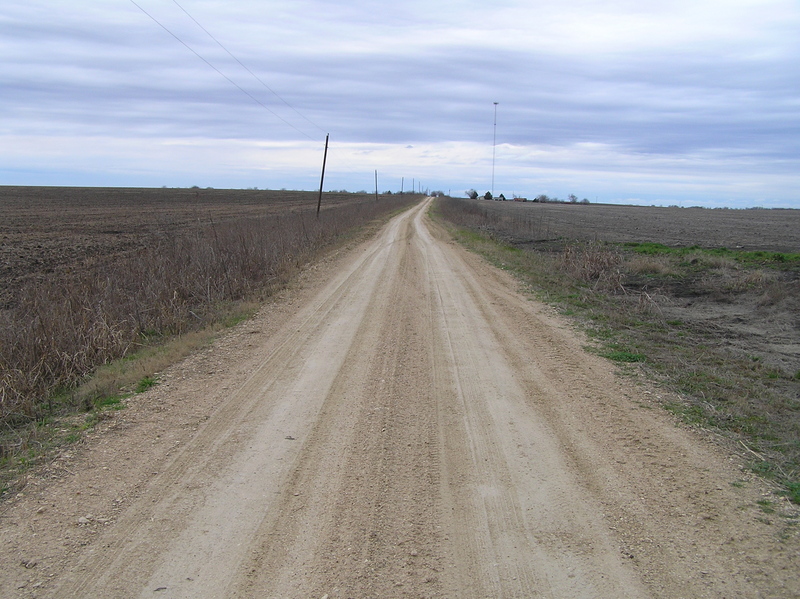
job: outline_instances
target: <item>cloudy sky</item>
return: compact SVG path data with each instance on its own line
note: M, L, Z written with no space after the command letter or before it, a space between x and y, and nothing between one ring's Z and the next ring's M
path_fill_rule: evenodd
M380 190L410 189L413 180L427 189L462 195L465 189L491 190L508 195L577 197L602 202L676 205L800 207L800 3L795 0L491 0L382 0L259 0L28 0L0 5L0 184L318 189L325 135L331 134L325 189L374 190L374 171L378 169Z

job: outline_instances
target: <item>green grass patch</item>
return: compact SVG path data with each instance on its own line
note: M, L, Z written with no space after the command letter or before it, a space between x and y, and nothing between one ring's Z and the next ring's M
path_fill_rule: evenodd
M704 257L727 258L738 263L748 265L759 265L768 266L772 265L800 267L800 253L793 253L762 251L749 251L724 248L703 248L696 245L685 247L671 247L663 244L650 242L627 242L619 245L638 254L650 256L671 256L684 257L692 255L697 259Z
M119 410L125 407L123 400L129 396L127 395L113 395L111 396L104 396L96 398L93 403L96 409L104 409Z
M669 402L662 406L668 411L681 419L684 423L692 425L702 425L706 424L708 420L704 411L703 408L697 405L687 405Z
M158 381L155 377L146 376L139 381L136 387L136 393L142 393L148 390L156 385Z
M68 444L72 444L77 442L81 440L83 438L82 434L78 432L74 432L67 435L64 439L64 443Z
M800 504L800 482L796 481L788 481L784 483L784 489L783 493L793 502L796 504Z
M763 513L767 514L771 514L775 513L775 509L771 501L764 499L756 501L757 503Z
M616 362L629 363L638 363L647 361L645 355L628 351L612 350L614 351L600 352L601 356Z

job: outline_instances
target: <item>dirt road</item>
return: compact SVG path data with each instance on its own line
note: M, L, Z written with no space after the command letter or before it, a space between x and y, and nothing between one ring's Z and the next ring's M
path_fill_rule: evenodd
M160 376L162 383L102 425L84 447L63 456L5 507L0 520L0 594L4 597L708 597L784 597L800 595L798 539L779 504L768 514L756 504L766 490L718 447L695 432L680 429L648 399L655 391L615 375L610 364L582 350L582 340L548 309L521 296L510 278L454 245L425 216L426 203L393 219L373 240L335 256L307 274L302 286L289 292L228 337Z

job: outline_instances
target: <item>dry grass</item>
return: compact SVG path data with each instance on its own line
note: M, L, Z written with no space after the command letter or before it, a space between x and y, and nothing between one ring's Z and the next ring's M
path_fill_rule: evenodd
M660 257L640 256L626 260L626 268L629 272L640 275L655 275L665 277L678 275L678 271L673 265L671 260Z
M772 281L762 286L763 292L758 301L758 306L763 307L779 305L786 300L793 294L797 294L798 289L798 284L792 285L779 281Z
M88 407L98 398L113 396L125 390L133 389L144 378L153 376L196 350L209 344L222 327L219 324L179 335L157 345L145 346L125 359L118 359L97 368L89 379L74 390L73 396L76 401Z
M709 255L698 252L696 252L691 259L695 259L705 265L724 271L734 271L738 269L737 263L733 260L727 257L715 255Z
M0 459L26 447L24 428L44 418L91 405L92 399L140 375L125 372L126 364L108 365L176 335L183 339L181 352L199 341L192 334L247 309L247 302L257 301L285 282L319 250L359 226L413 203L418 198L397 195L324 210L318 220L312 210L216 223L211 222L176 235L164 230L150 237L146 246L113 261L100 259L22 289L9 308L0 313ZM105 365L102 377L83 387L79 395L73 391ZM140 361L135 368L146 371L152 367Z
M600 289L614 293L620 292L624 293L623 276L620 267L622 260L620 253L606 244L594 243L587 244L571 244L565 246L561 257L560 268L571 275L575 279L592 285L594 289Z
M773 284L777 281L777 277L775 273L766 271L762 269L752 270L739 271L734 274L730 289L733 293L738 293L753 290L764 290L768 285Z
M492 202L480 203L478 204L449 197L447 202L440 202L438 209L449 220L471 228L481 230L489 234L493 232L501 232L505 236L523 236L527 239L543 240L548 239L553 235L550 224L541 214L512 212L506 213L499 213L493 209Z

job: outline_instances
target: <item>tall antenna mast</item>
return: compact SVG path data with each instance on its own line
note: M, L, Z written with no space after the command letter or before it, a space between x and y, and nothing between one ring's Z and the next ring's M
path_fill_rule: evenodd
M491 192L493 198L494 196L495 167L496 141L497 110L498 102L493 102L494 106L494 122L493 145L492 173L492 177Z

